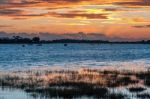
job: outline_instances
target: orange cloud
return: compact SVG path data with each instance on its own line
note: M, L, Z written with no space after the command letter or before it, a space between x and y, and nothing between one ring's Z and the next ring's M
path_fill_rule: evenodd
M149 13L150 9L150 0L0 0L0 14L1 26L0 30L13 31L24 31L22 32L31 31L36 31L36 32L45 30L46 31L51 32L77 32L81 31L86 32L100 32L113 35L119 35L119 36L123 35L128 36L131 31L134 32L138 32L139 34L132 34L136 36L140 35L140 33L145 32L149 33L150 29L146 25L150 23L150 17ZM12 29L7 27L6 24L15 27L17 27ZM41 28L33 28L33 26L38 27L43 27ZM80 21L86 21L85 23ZM55 22L58 21L60 22Z
M86 12L80 11L72 11L74 12L62 13L57 13L55 12L47 13L51 16L61 18L71 18L84 19L107 19L107 15L105 14L93 14L91 13L87 14Z

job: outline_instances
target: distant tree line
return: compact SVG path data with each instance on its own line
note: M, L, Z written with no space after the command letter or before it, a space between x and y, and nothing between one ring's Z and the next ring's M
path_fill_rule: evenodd
M18 36L13 36L12 38L4 37L0 37L0 44L34 44L38 43L36 44L43 43L41 44L56 43L95 43L110 44L150 44L150 40L134 41L131 42L127 41L119 42L121 41L115 42L100 40L82 40L70 39L66 39L50 40L40 40L40 37L26 38Z
M15 43L13 44L19 43L17 44L21 43L19 44L26 43L40 43L41 42L39 37L33 37L32 39L28 38L24 38L19 36L13 36L12 38L4 37L5 38L0 38L0 43L5 43L3 44L7 43L5 44L9 43L7 44L11 43L12 44Z

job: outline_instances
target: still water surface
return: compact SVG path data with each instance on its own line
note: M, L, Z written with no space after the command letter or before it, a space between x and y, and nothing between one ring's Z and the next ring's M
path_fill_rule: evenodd
M42 46L32 45L25 45L25 47L22 47L22 45L0 45L0 70L5 70L22 69L26 68L43 67L47 66L48 67L52 67L59 66L63 68L71 68L90 67L111 66L120 66L133 65L138 66L136 65L143 66L150 66L150 45L135 44L112 44L114 45L106 44L68 44L68 46L64 46L63 44L43 44Z

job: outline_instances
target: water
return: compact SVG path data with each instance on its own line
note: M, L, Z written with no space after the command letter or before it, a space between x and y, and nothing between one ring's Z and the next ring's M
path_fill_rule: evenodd
M106 67L110 66L119 67L124 67L124 68L132 66L139 66L141 67L150 66L150 45L136 44L112 44L114 45L106 44L68 44L68 46L64 46L63 44L43 44L42 46L32 45L25 45L25 47L22 47L22 45L2 45L4 44L0 45L0 71L9 70L24 69L40 67L42 68L45 67L54 67L58 66L64 68L74 68L89 67L93 68L97 67L101 68L102 66L106 66ZM30 94L18 89L4 89L0 88L0 99L40 99L39 97L35 98L34 94Z
M18 89L14 89L6 88L2 89L4 88L0 88L0 99L25 99L29 99L28 96L29 98L29 95L23 91ZM31 96L30 99L31 99L33 99Z
M39 67L52 67L59 66L63 68L70 68L91 67L112 66L124 67L122 66L131 65L138 66L136 65L143 66L150 66L150 45L136 44L112 44L114 45L106 44L68 44L68 46L64 46L63 44L43 44L42 46L32 45L25 45L25 47L22 47L22 45L16 45L0 45L0 70L6 70L21 69Z

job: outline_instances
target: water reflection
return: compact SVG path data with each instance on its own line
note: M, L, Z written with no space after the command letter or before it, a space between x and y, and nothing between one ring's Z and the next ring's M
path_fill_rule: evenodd
M30 96L26 95L28 94L23 91L23 90L12 88L5 87L7 88L2 87L4 88L0 88L0 99L33 99L28 97Z

